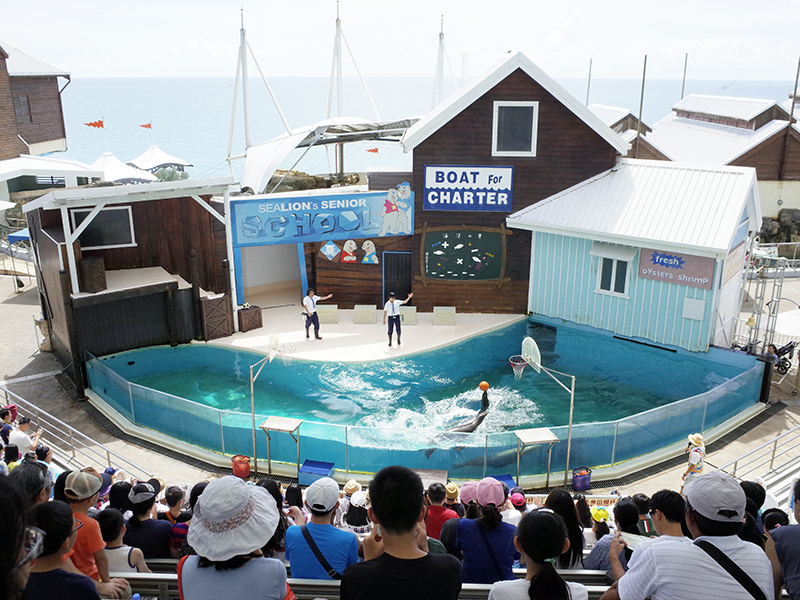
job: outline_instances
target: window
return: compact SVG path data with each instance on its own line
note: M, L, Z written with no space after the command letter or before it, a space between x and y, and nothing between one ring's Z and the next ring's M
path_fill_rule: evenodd
M605 243L597 241L593 243L589 255L598 257L598 278L596 292L622 296L627 296L628 288L628 272L638 250L637 248L614 244Z
M79 240L83 249L100 249L136 246L131 209L130 206L103 208L81 234ZM72 210L72 224L74 230L84 221L91 211L90 209Z
M16 121L18 123L31 123L32 121L30 108L29 97L27 96L17 96L13 98Z
M538 121L538 102L510 101L494 101L492 156L501 156L536 157L536 141Z

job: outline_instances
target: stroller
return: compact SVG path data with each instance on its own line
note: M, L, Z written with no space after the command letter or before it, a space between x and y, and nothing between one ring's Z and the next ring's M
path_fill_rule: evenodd
M776 350L774 362L774 367L778 374L785 375L789 371L796 346L797 346L797 342L792 341Z

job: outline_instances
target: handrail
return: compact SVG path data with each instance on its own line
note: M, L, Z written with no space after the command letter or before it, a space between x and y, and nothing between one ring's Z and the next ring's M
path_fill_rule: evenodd
M129 475L133 475L140 479L146 479L151 477L152 473L130 460L86 435L4 387L0 386L6 404L12 402L35 418L35 424L44 430L49 441L57 440L67 449L61 448L65 452L71 453L73 459L78 460L76 453L86 458L91 463L104 463L108 466L126 471Z
M737 470L743 467L749 467L748 469L740 473L740 478L752 473L757 469L769 463L768 470L772 470L774 465L776 455L779 447L784 455L787 450L791 450L800 446L800 425L798 425L721 466L716 469L726 472L729 467L733 466L733 470L729 474L737 478ZM758 464L752 465L756 460L762 460ZM769 456L769 460L765 459Z

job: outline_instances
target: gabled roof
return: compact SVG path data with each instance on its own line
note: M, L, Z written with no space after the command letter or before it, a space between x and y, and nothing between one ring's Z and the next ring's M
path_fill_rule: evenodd
M431 111L405 132L400 142L406 153L417 146L519 68L540 85L571 111L621 154L625 155L629 146L599 118L521 53L517 53L500 62L485 75L455 93Z
M747 211L751 228L758 229L761 225L761 215L757 192L755 169L747 167L723 167L705 168L694 165L649 160L619 159L617 166L598 175L509 216L506 221L508 227L556 233L612 243L643 246L720 258L726 256L741 221L743 211Z
M779 103L773 100L704 95L689 95L678 102L672 107L674 111L684 111L714 117L728 118L745 121L750 121Z
M155 145L151 145L144 153L128 162L127 164L143 170L150 171L162 167L174 166L191 167L193 165L181 159L167 154Z
M653 131L646 136L649 141L659 148L674 161L691 162L703 165L723 165L728 164L772 136L784 131L788 125L788 120L774 120L755 130L742 128L678 117L675 113L671 113L653 126ZM795 123L794 128L800 132Z
M98 178L102 176L102 171L93 168L83 163L73 160L24 155L19 157L0 161L0 181L6 181L23 176L48 176L61 177L71 175L75 175L79 177Z
M147 183L136 185L109 186L105 187L54 190L22 206L23 212L27 213L40 208L47 210L58 209L63 206L70 208L94 206L102 202L109 204L125 204L141 201L147 201L203 195L218 195L235 185L232 177L207 179L193 179Z
M32 77L55 76L70 77L70 73L49 64L24 52L13 46L1 40L0 41L0 46L9 55L6 62L9 76L14 77Z
M592 104L588 105L588 109L604 122L607 126L611 127L629 115L633 116L630 110L621 107L617 107L598 104Z

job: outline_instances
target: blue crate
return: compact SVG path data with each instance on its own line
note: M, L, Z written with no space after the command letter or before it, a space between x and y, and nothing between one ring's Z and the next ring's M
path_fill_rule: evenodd
M334 472L334 463L310 460L305 460L299 470L299 484L305 486L309 485L318 479L325 477L332 477Z
M517 486L515 479L509 474L502 475L488 475L488 477L491 477L506 484L508 486L509 490Z

